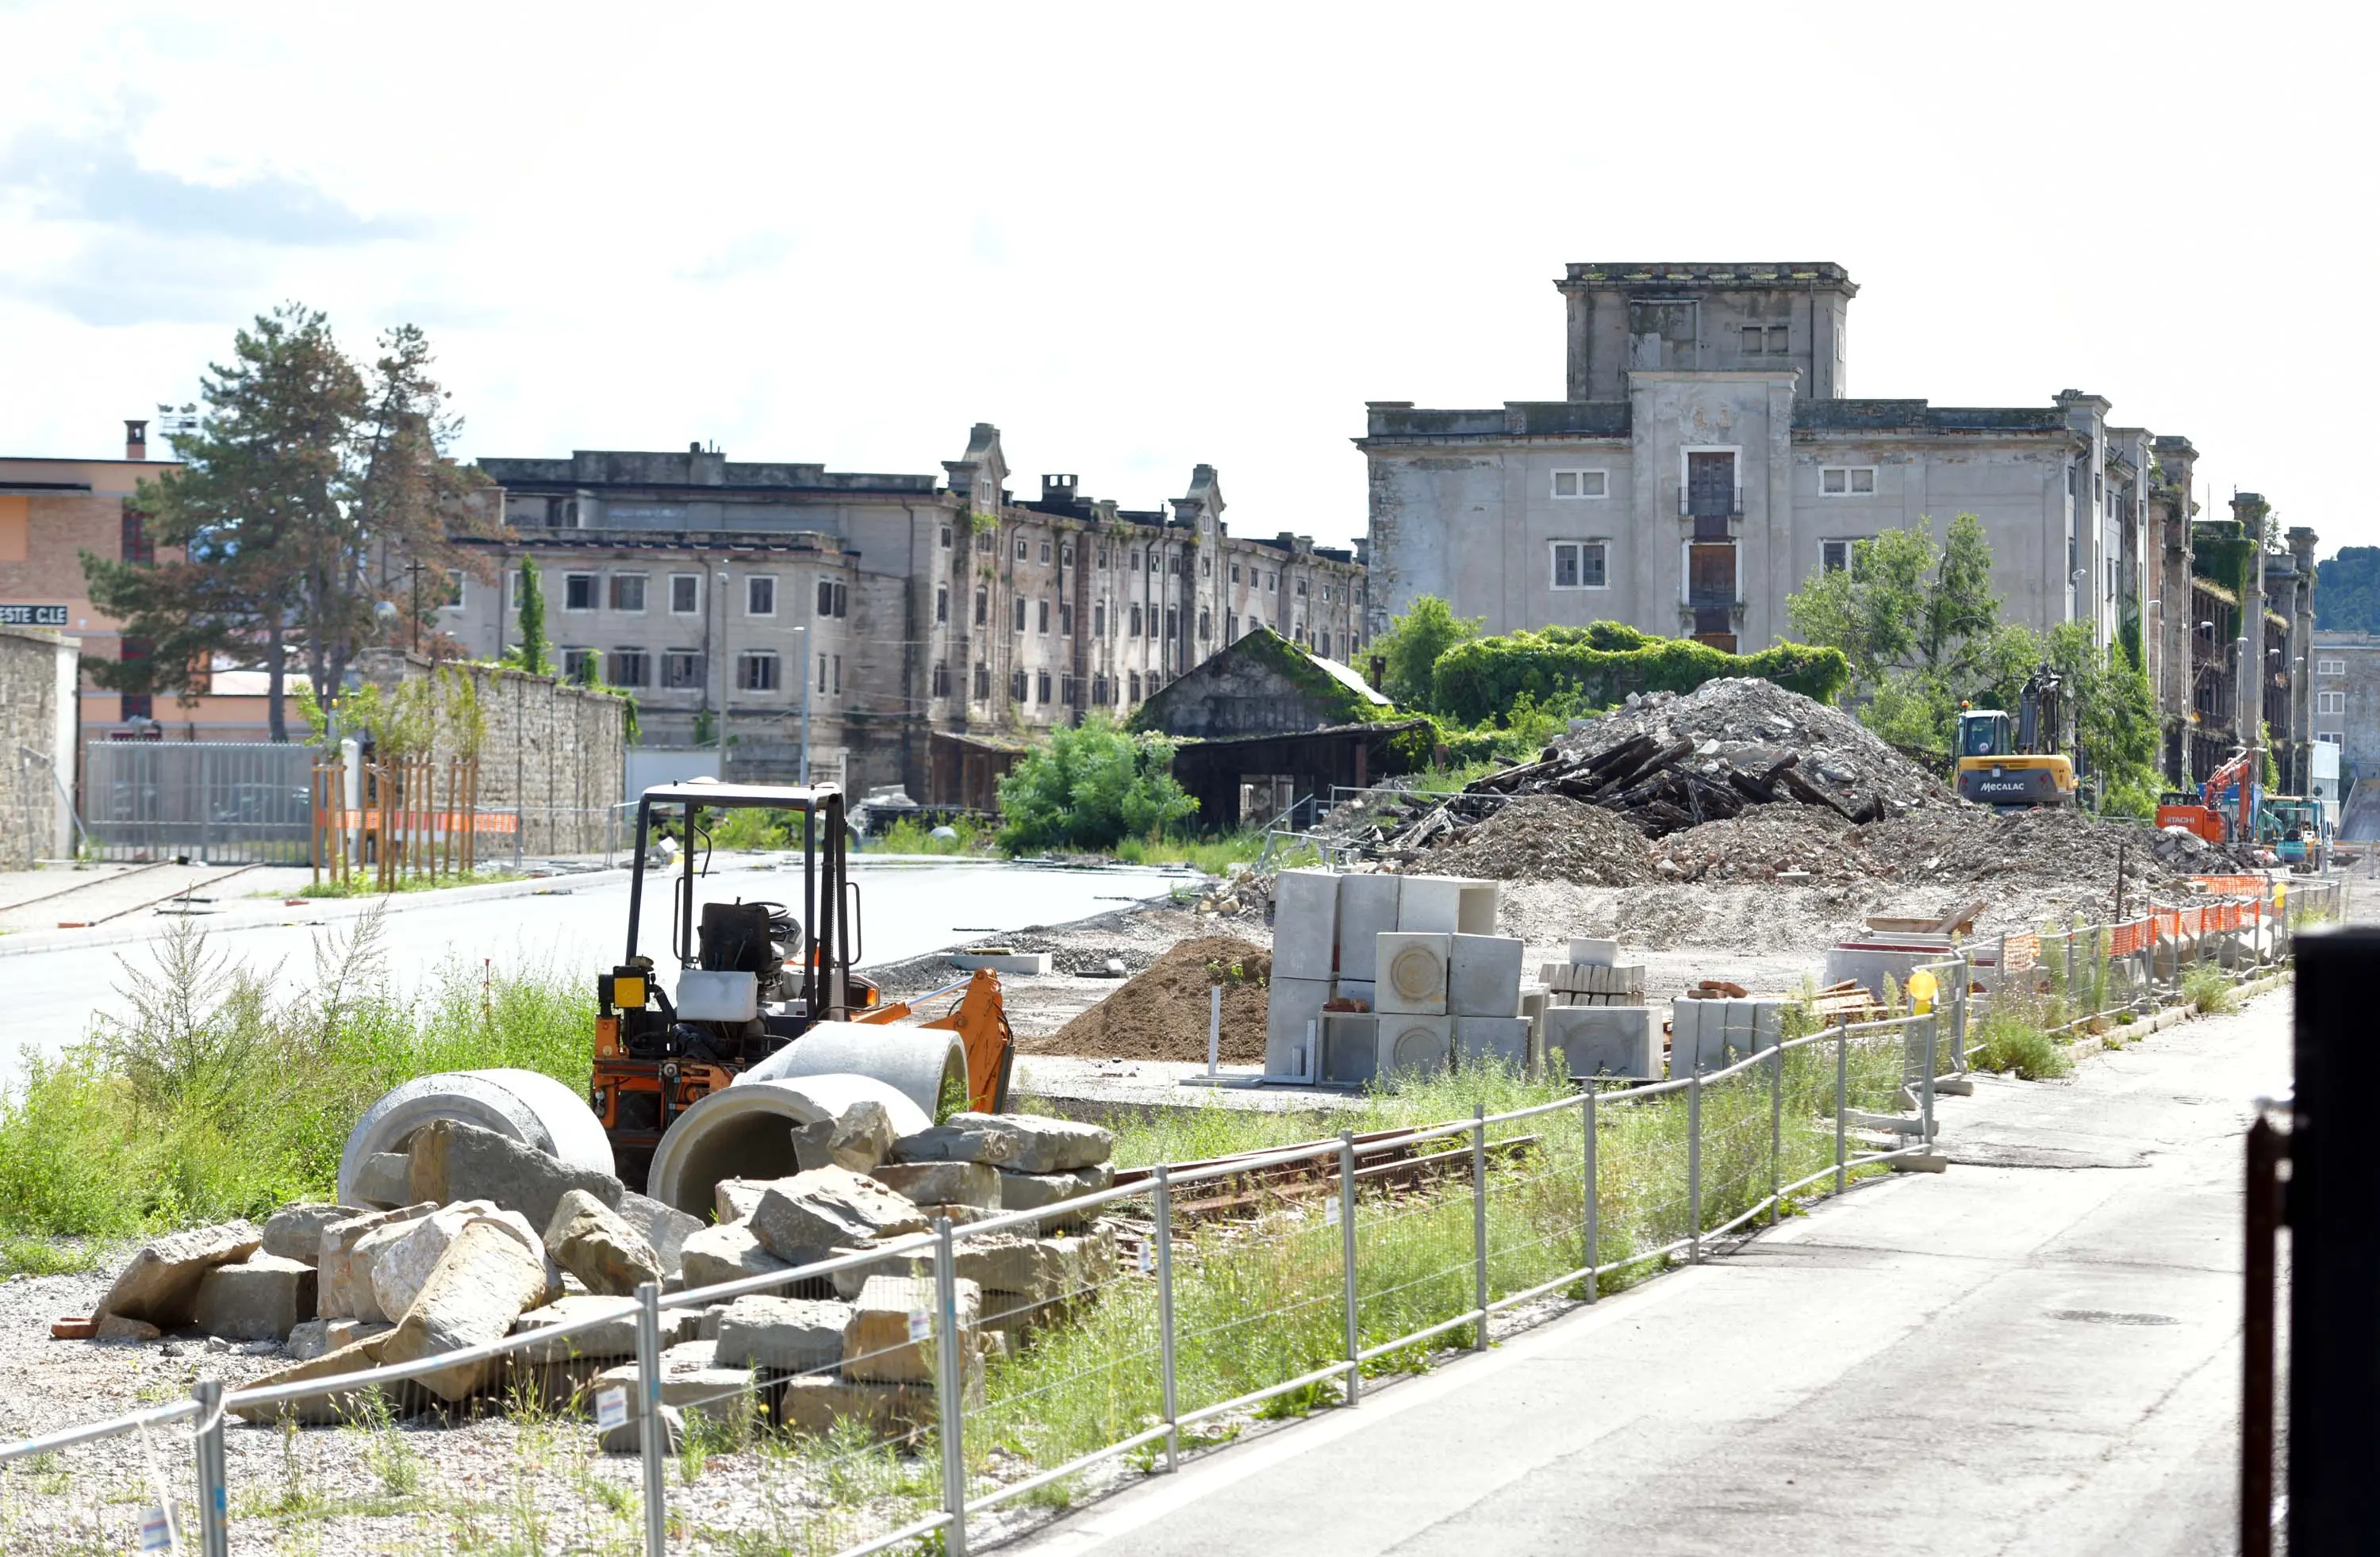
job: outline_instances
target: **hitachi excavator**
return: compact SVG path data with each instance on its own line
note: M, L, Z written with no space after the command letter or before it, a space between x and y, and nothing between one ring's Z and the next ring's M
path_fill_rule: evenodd
M996 1113L1007 1104L1014 1047L996 975L987 971L906 1003L886 1003L853 966L862 948L859 885L847 875L847 832L843 796L837 788L736 785L696 780L648 789L638 802L625 953L621 961L598 978L592 1082L589 1100L610 1141L618 1177L639 1190L664 1135L691 1106L746 1075L855 1074L884 1081L914 1100L929 1118L961 1106ZM802 842L800 901L698 899L697 882L710 882L711 828L723 812L756 807L797 816ZM641 951L648 861L665 834L683 849L678 874L667 879L671 923L662 957ZM956 1001L933 1020L905 1025L922 1002L956 992Z
M2007 712L1996 709L1962 709L1958 721L1957 791L1963 798L2006 810L2073 803L2077 796L2072 759L2061 750L2060 681L2046 664L2036 670L2023 686L2015 730Z
M2165 795L2154 816L2157 827L2180 827L2213 843L2248 843L2255 837L2253 820L2257 807L2254 784L2255 753L2243 747L2224 763L2194 791L2179 791Z

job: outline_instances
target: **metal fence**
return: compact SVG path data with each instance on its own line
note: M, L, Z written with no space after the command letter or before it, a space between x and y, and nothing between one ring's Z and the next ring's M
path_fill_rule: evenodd
M150 860L184 857L203 863L309 863L311 841L311 748L300 744L128 741L90 742L84 749L83 818L88 842L97 857L109 860Z

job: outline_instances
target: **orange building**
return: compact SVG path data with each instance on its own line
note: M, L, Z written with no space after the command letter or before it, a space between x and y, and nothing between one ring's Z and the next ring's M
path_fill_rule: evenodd
M139 561L156 555L135 496L140 483L175 468L176 461L148 457L145 420L126 420L123 457L103 459L0 457L0 625L42 626L79 639L84 662L143 652L139 641L123 638L116 621L92 609L80 560L82 552ZM83 679L79 697L79 743L103 740L263 741L270 738L261 672L225 672L204 694L188 698L118 695Z

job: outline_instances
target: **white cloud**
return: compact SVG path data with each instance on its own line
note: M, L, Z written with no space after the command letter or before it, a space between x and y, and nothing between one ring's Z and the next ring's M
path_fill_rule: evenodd
M104 449L119 416L182 397L240 322L285 296L325 308L352 341L408 317L431 330L480 453L720 442L734 457L816 460L840 469L935 471L978 419L999 422L1024 476L1062 469L1136 507L1179 492L1197 460L1219 465L1238 530L1346 538L1364 525L1363 401L1483 405L1561 392L1560 265L1576 259L1834 259L1863 284L1851 326L1852 390L1968 404L2040 404L2070 385L2108 395L2120 421L2192 437L2216 507L2236 481L2337 543L2380 541L2356 461L2309 459L2307 428L2362 401L2352 303L2373 278L2355 167L2367 16L2142 6L1949 11L1839 5L1822 28L1770 6L1710 6L1686 29L1665 12L1597 6L1071 8L846 10L721 6L692 12L430 4L386 18L295 6L189 19L83 3L0 9L0 54L46 62L0 110L0 157L30 168L0 200L0 332L44 366L0 384L0 419L15 447Z

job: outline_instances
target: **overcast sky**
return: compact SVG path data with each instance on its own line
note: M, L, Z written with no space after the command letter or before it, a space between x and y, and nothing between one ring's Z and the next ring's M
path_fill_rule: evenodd
M2380 318L2356 311L2374 287L2372 8L2265 6L1357 6L686 7L457 6L142 8L0 2L0 453L104 455L120 449L119 419L188 398L237 325L285 297L324 308L354 348L400 320L430 332L475 457L716 442L732 457L938 475L978 419L1001 427L1021 492L1052 470L1138 508L1184 492L1195 462L1216 465L1235 531L1346 540L1364 526L1363 402L1469 407L1562 394L1560 271L1565 260L1837 260L1861 286L1849 331L1851 392L1969 405L2039 405L2068 386L2108 396L2117 422L2192 438L2211 506L2246 486L2337 546L2380 543L2368 453L2365 357L2380 346Z

